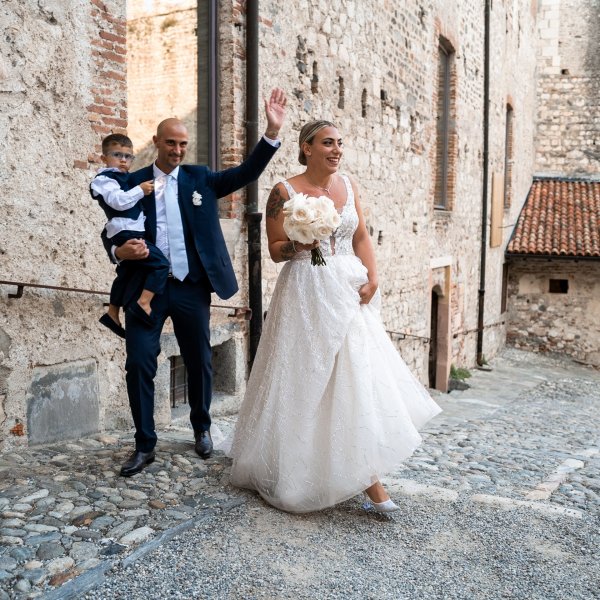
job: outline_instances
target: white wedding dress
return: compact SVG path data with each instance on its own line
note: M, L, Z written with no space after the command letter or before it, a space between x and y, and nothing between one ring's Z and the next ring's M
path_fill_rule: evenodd
M367 280L367 270L353 252L352 239L358 223L352 187L346 176L347 200L341 214L341 224L330 241L320 243L327 266L311 266L310 251L299 253L282 267L272 298L244 400L240 410L229 454L233 459L230 481L235 486L256 490L267 502L280 509L292 512L308 512L331 506L362 492L384 474L398 467L422 441L417 429L441 410L410 371L387 336L379 315L380 298L379 291L368 305L360 305L358 290ZM291 197L295 192L287 181L283 183Z

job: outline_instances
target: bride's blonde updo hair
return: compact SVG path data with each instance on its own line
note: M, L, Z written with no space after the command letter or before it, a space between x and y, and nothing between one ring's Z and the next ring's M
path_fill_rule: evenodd
M301 129L299 137L299 154L298 159L301 165L306 166L307 163L306 156L302 148L304 143L312 144L315 136L321 129L328 127L336 127L335 123L325 120L316 120L306 123Z

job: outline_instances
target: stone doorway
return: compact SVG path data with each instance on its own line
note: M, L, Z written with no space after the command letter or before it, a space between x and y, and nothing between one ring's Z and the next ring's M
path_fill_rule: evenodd
M444 392L448 392L448 383L451 361L451 334L450 330L451 322L450 315L451 261L449 257L436 261L432 260L431 283L430 330L430 339L428 363L428 381L431 388Z
M439 311L438 293L434 290L432 290L431 299L431 317L429 355L429 388L436 388L437 353L437 343L438 321L438 309Z

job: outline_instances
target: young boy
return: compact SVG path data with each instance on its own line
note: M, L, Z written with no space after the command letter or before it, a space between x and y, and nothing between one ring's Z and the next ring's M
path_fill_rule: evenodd
M120 246L130 239L145 238L144 214L141 199L153 192L154 185L152 179L132 188L129 184L129 170L134 157L132 141L126 136L121 134L111 134L103 140L101 158L106 167L100 169L90 186L92 197L97 200L109 219L105 227L107 236L114 246ZM150 304L155 294L162 293L166 285L169 269L169 262L162 252L154 245L145 240L150 254L145 259L120 263L117 269L117 275L111 288L109 309L100 319L100 322L121 337L125 337L125 331L120 322L119 315L119 307L123 305L124 294L131 275L131 269L141 268L147 271L144 288L137 302L132 302L127 309L129 313L149 325L154 324Z

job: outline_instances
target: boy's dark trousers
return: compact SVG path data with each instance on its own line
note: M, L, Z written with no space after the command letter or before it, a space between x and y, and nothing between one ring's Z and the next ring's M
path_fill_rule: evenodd
M148 241L144 236L143 232L129 231L121 231L109 239L114 246L120 246L130 239L138 239L143 238L149 251L148 255L145 259L130 261L123 261L116 267L116 277L113 282L110 294L110 304L117 306L126 306L132 300L131 291L146 289L158 295L164 293L170 269L169 261L158 247Z

